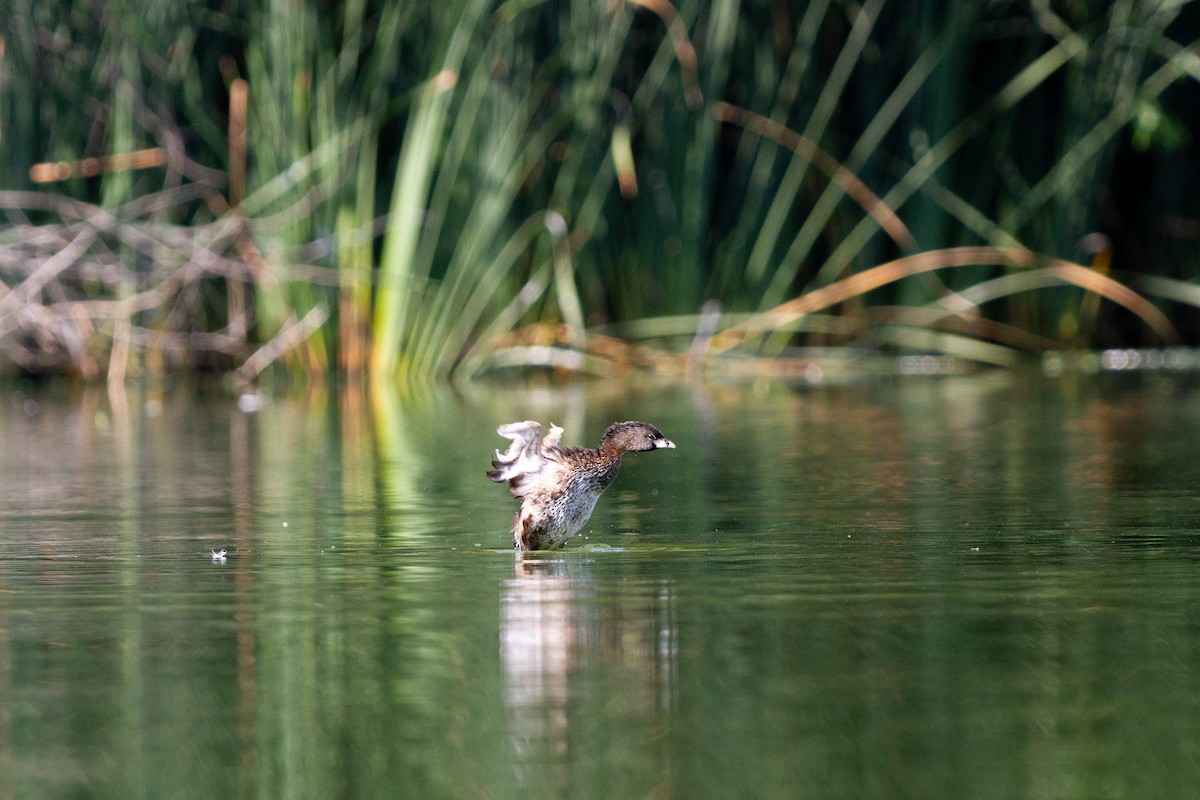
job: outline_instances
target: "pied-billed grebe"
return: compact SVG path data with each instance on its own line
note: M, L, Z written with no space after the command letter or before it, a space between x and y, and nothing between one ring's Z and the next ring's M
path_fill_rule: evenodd
M644 422L631 421L615 423L607 429L598 448L559 447L563 429L551 423L550 432L541 439L541 425L534 420L501 425L496 433L513 441L503 455L497 449L488 478L499 483L508 482L510 493L522 500L513 522L514 547L519 550L540 550L560 547L587 522L601 493L612 483L619 472L622 453L676 447L658 429Z

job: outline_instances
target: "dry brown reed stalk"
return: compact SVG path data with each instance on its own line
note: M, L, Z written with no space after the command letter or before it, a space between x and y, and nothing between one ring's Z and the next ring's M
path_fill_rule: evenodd
M514 330L496 340L478 372L499 368L530 367L543 367L566 373L576 373L610 377L634 370L649 372L676 374L684 372L688 366L686 357L646 345L634 343L624 339L592 333L582 338L567 324L535 323Z
M665 25L673 46L676 59L680 66L684 89L684 96L688 106L694 110L699 110L703 103L703 95L699 85L699 73L697 55L687 33L686 26L673 5L667 0L628 0L634 5L647 9L660 17Z
M167 160L167 153L161 146L129 152L97 157L91 157L69 162L49 162L34 164L29 171L29 179L35 183L44 183L62 181L76 177L94 177L103 173L128 171L163 166Z
M871 324L898 324L952 332L1000 343L1027 352L1040 353L1063 348L1063 343L1031 332L1018 327L981 317L947 313L945 309L932 307L879 306L866 308L863 313Z
M893 210L858 177L818 145L797 132L764 116L722 101L716 101L710 107L711 114L721 122L738 126L777 143L808 160L834 182L869 215L874 219L882 230L905 252L915 249L915 241L910 231Z
M186 208L197 201L207 202L216 189L189 184L138 198L112 211L67 197L43 192L0 191L0 206L10 223L0 230L0 364L31 372L72 371L89 380L107 373L109 384L122 382L138 356L149 369L215 361L234 366L256 349L249 337L253 322L247 309L214 309L207 299L214 284L238 285L279 294L279 277L266 269L250 237L254 224L233 214L207 224L173 225L160 219L186 215ZM326 320L323 305L300 320L284 326L274 341L257 350L243 366L245 373L257 375L267 363L296 345L298 333L310 334Z
M247 168L247 113L249 90L247 82L243 79L237 78L231 82L229 90L229 123L228 127L229 149L229 162L230 168L228 193L230 206L235 207L239 206L245 196Z
M1040 255L1023 248L979 246L942 249L903 257L853 275L784 303L716 334L709 343L708 354L713 355L728 351L742 342L775 331L807 314L833 306L907 277L941 269L971 266L1003 266L1030 269L1037 267L1059 283L1073 285L1117 303L1141 318L1166 344L1176 344L1180 339L1173 325L1159 309L1127 286L1088 267L1061 259Z

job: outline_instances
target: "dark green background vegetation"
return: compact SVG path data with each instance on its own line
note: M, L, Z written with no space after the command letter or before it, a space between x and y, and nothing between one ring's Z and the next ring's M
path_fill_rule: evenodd
M5 0L0 96L0 188L46 194L5 193L1 244L35 263L18 245L38 225L71 232L60 195L94 204L128 225L103 228L97 239L125 270L120 279L63 272L43 291L20 294L31 304L130 296L164 280L128 231L132 227L178 253L182 234L245 218L237 235L194 239L224 259L131 310L95 315L85 354L129 338L133 362L153 365L155 347L188 363L234 363L290 326L308 338L301 364L423 374L478 373L504 344L523 363L555 362L530 344L596 357L581 328L652 342L661 354L680 353L695 332L702 303L720 301L720 328L897 257L966 245L1008 248L1095 267L1159 306L1187 343L1197 341L1197 202L1197 9L1187 2L690 2L445 2L266 0L220 2ZM763 342L758 328L740 350L773 356L800 342L944 350L946 341L912 336L946 324L913 309L953 308L967 341L998 340L975 321L1001 321L1022 335L998 338L1005 349L1161 345L1163 337L1121 306L1089 299L1078 285L1033 277L994 283L1027 267L984 259L980 265L897 280L837 306L838 317L813 317ZM163 147L166 165L32 185L32 166ZM248 88L246 186L230 185L230 88L240 81ZM225 347L164 339L165 331L226 335ZM875 202L897 214L902 236L880 231ZM25 277L13 256L1 270L10 290ZM867 194L847 196L846 175L857 177ZM0 337L30 336L27 326L0 328ZM568 323L567 334L528 323ZM301 318L327 324L296 329ZM1005 361L981 349L979 360Z

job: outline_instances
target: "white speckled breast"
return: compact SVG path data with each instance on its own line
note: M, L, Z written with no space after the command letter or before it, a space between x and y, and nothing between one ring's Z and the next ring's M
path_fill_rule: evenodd
M527 493L514 521L514 542L525 549L538 549L559 547L581 530L591 516L599 496L615 479L620 467L620 459L602 459L587 451L560 450L556 455L560 458L554 469L546 471L545 478L536 488Z

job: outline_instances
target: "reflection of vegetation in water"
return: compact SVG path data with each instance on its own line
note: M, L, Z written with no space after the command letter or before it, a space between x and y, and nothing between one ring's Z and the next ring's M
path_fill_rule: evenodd
M702 346L711 333L743 354L783 355L791 344L879 345L997 363L1052 346L1148 343L1169 335L1134 289L1173 305L1197 305L1179 260L1195 261L1192 185L1192 40L1184 3L1073 4L888 3L741 6L735 3L493 4L470 0L423 6L400 2L243 4L216 11L139 0L93 25L89 11L19 1L4 30L5 69L30 80L10 81L0 185L40 191L0 193L11 215L0 238L7 295L0 299L0 355L29 369L68 368L92 375L190 364L242 365L246 381L287 352L291 366L441 375L532 363L588 372L628 367L683 368L681 352L720 363ZM831 309L816 294L894 259L936 259L964 244L1006 254L847 291Z
M391 398L393 419L377 423L364 397L331 414L332 395L276 400L249 416L228 400L183 392L130 398L123 423L95 390L73 403L42 395L0 397L0 578L0 679L10 698L0 715L0 786L16 795L203 796L388 794L399 784L420 797L492 796L615 797L793 796L798 784L832 796L868 796L885 785L906 796L956 796L993 785L999 797L1034 776L1052 794L1190 796L1195 786L1200 670L1183 655L1195 648L1195 389L1188 381L1123 375L1077 381L998 371L934 380L882 380L858 387L715 386L637 393L610 386ZM565 407L579 419L569 427L586 442L623 409L661 422L686 456L671 466L631 460L618 491L596 510L591 541L557 552L521 556L506 549L510 499L482 477L495 424L523 406L542 419ZM229 547L228 563L212 563L209 548Z

